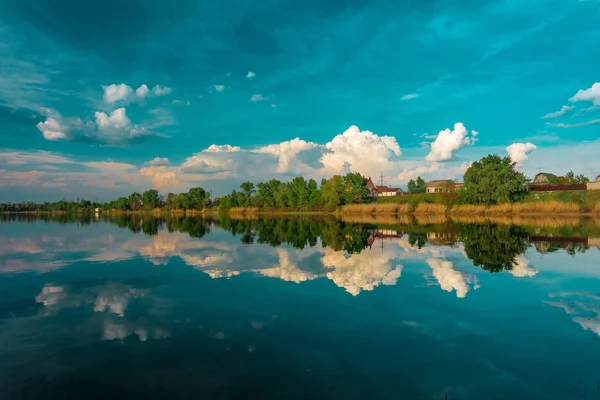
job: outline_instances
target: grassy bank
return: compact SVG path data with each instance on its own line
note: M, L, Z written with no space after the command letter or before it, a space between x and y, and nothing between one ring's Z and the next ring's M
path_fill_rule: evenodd
M474 216L515 215L525 215L529 214L546 215L562 214L563 215L580 215L600 213L600 206L593 209L586 208L574 203L565 203L554 201L537 201L537 202L505 204L493 206L473 205L454 205L434 204L424 203L416 205L402 204L403 205L383 204L357 205L343 206L341 213L343 215L357 215L361 214L386 215L433 215Z

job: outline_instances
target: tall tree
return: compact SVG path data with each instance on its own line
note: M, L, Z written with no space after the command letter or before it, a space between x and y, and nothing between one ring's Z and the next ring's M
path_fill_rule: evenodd
M129 202L129 206L131 210L136 211L140 210L142 205L142 197L138 192L134 192L129 196L128 200Z
M366 199L369 194L369 191L366 185L366 180L361 174L357 173L349 173L344 176L344 183L343 202L346 204L358 203L362 203Z
M158 191L154 189L150 189L145 191L142 195L142 197L143 207L147 209L153 209L160 206L160 199Z
M340 175L335 175L329 179L325 182L322 188L322 194L323 200L327 206L334 207L341 205L343 200L342 195L344 191L344 184L343 179Z
M464 186L460 195L460 201L464 204L479 204L490 205L515 202L520 200L524 197L526 189L525 185L527 181L524 175L515 169L516 164L508 156L503 158L495 154L483 157L479 162L474 162L467 170L464 175Z
M204 189L200 187L192 188L188 191L188 197L190 205L190 208L195 209L202 209L206 204L210 196Z
M255 191L253 182L245 182L240 185L240 187L242 190L242 202L241 206L248 207L252 205L252 197Z

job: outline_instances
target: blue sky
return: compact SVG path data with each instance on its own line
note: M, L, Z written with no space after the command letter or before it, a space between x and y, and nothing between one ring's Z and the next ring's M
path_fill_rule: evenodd
M217 2L6 0L0 6L0 201L36 200L84 197L106 199L151 187L174 192L201 185L219 195L245 180L288 179L298 174L319 179L349 170L375 176L383 172L387 184L400 185L419 174L427 178L460 178L469 162L493 152L506 156L508 146L519 167L530 176L540 170L563 174L570 169L595 177L600 171L600 73L598 69L600 34L600 2L595 0L465 1L223 1Z

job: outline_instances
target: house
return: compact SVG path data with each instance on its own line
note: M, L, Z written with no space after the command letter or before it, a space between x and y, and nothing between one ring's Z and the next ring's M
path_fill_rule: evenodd
M566 184L568 183L567 179L563 176L557 176L551 173L539 172L535 177L532 184L551 185Z
M366 180L366 185L372 197L381 197L400 196L404 195L404 191L400 188L393 188L386 186L379 185L375 185L370 177Z
M452 180L436 180L427 182L426 187L426 193L447 193L456 192L464 185L461 183L456 183Z
M587 190L600 190L600 175L599 175L592 181L587 183Z

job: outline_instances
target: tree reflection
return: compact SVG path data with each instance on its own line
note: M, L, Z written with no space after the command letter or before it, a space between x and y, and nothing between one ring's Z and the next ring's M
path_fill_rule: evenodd
M461 238L464 244L464 249L469 259L471 259L474 265L493 273L505 270L510 270L516 265L515 258L519 255L524 253L527 247L527 235L526 230L522 227L504 225L488 224L465 224L461 231Z

